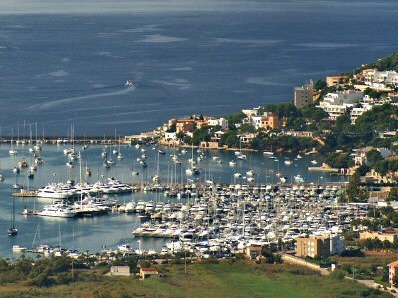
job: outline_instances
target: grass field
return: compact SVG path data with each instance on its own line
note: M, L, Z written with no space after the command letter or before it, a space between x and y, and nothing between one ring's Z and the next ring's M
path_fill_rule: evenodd
M27 287L23 283L2 285L0 289L0 297L125 297L221 297L318 297L390 297L386 294L375 295L369 289L355 282L322 276L301 267L293 267L289 265L258 265L239 261L234 262L188 264L187 269L187 274L184 274L184 265L169 265L157 266L164 276L160 278L150 278L143 281L126 277L108 277L92 271L88 275L91 281L78 282L65 286L57 286L49 288L41 288Z

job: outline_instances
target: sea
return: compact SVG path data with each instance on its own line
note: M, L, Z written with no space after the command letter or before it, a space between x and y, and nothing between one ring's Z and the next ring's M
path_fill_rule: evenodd
M254 107L268 103L278 103L293 100L293 87L333 74L350 71L362 64L373 61L397 50L398 41L395 37L398 3L394 1L317 1L313 0L295 1L243 1L239 0L221 1L124 1L120 0L82 1L17 1L3 0L0 4L0 123L2 135L16 134L19 126L21 135L29 133L27 124L38 124L40 134L53 135L67 135L69 127L74 124L76 135L114 135L115 128L120 135L133 134L155 128L171 118L196 114L224 116L241 109ZM133 80L136 86L128 88L123 84L128 80Z
M117 1L101 0L42 1L2 0L0 6L0 136L27 137L38 125L38 135L55 136L67 136L73 124L75 136L109 136L134 134L156 128L170 118L198 114L224 116L237 111L269 103L279 103L292 100L294 87L333 74L350 71L361 65L397 51L398 41L395 37L398 3L394 1L317 1L313 0L295 1L243 1L239 0L209 1L178 0L170 1ZM114 214L100 217L77 219L53 219L15 215L19 234L11 239L7 235L12 205L10 186L17 180L32 188L38 188L51 182L66 181L69 175L79 177L76 168L69 174L66 169L62 146L45 145L42 153L45 163L37 172L33 181L26 181L26 175L14 176L12 169L20 158L30 159L27 146L18 148L20 153L16 158L8 155L9 145L0 145L0 172L6 179L0 186L0 256L14 258L11 249L14 243L32 248L33 241L55 245L61 242L64 246L97 252L102 246L113 247L128 241L135 248L138 242L130 232L139 223L136 215ZM259 174L257 180L262 183L271 183L275 178L266 171L279 168L290 181L294 175L301 174L310 182L321 184L328 181L341 181L341 177L309 173L306 168L314 158L322 162L320 157L305 157L286 167L284 157L294 160L295 156L280 156L279 163L265 158L261 153L251 153L245 162L237 163L237 169L230 169L227 162L234 157L232 152L218 153L224 164L215 163L209 151L204 161L202 179L206 176L218 182L233 182L233 172L254 168ZM156 156L153 152L146 173L134 178L129 174L139 153L130 148L124 148L126 159L107 172L101 167L100 146L92 146L82 154L93 170L92 182L112 176L127 182L133 179L148 179L154 174ZM134 194L116 197L122 203L131 200L169 200L158 194ZM25 206L39 208L48 203L37 199L15 199L16 213L20 212ZM141 243L145 249L159 249L163 244L163 240L144 239ZM162 174L167 176L170 160L160 160ZM125 87L126 80L133 80L135 86ZM168 148L166 157L173 153Z
M198 162L197 167L201 172L200 176L187 177L185 171L189 166L189 159L193 157L196 161L200 154L196 151L171 148L162 148L166 154L158 154L158 148L148 144L138 149L133 146L110 146L106 149L101 145L91 145L85 151L81 145L76 145L75 150L80 153L82 161L82 176L80 172L79 161L72 169L66 166L68 159L63 150L71 145L44 145L40 155L44 161L39 167L32 180L27 178L28 169L22 170L19 175L12 172L17 162L24 159L29 165L34 162L30 155L28 145L13 146L18 152L18 156L9 156L10 144L1 144L0 149L0 172L6 180L0 184L0 256L6 256L11 258L21 256L12 252L12 245L20 245L31 249L42 244L78 249L82 251L99 252L103 247L114 248L121 244L128 243L137 249L137 240L141 240L141 249L160 251L166 239L135 238L131 232L141 224L137 214L112 213L100 216L69 219L21 215L23 209L40 210L46 205L52 203L52 199L32 198L20 198L11 196L13 184L18 183L26 189L37 189L46 185L71 180L92 183L99 181L105 182L109 178L114 177L124 182L139 185L150 183L155 175L161 176L161 182L166 184L170 182L181 184L193 183L205 184L209 179L216 184L221 183L247 184L248 171L253 170L256 184L280 184L280 179L275 175L280 171L286 178L286 183L295 183L294 177L298 175L305 178L305 182L323 186L331 183L340 184L343 188L347 177L316 172L309 172L306 168L321 165L324 158L320 155L303 155L299 157L295 154L287 154L271 156L265 155L261 152L245 152L247 160L239 160L233 151L203 151L203 159ZM136 204L139 200L168 203L186 203L188 199L169 198L162 192L137 192L132 194L110 195L109 198L116 200L123 205L133 200ZM14 202L16 225L19 231L16 237L7 236L7 230L10 225ZM108 154L108 158L118 162L109 169L103 167L104 158L100 155L104 149ZM147 157L147 168L143 168L136 159L142 156L143 149ZM120 151L125 158L119 161L112 153L114 149ZM177 155L182 164L176 165L172 160L171 155ZM91 168L92 177L85 177L86 164ZM230 165L229 161L236 161L235 167ZM241 173L240 179L235 177L234 173ZM137 171L140 175L132 175L132 170Z

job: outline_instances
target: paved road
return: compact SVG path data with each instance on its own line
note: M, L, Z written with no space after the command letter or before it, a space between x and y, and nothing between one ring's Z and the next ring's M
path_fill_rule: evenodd
M299 265L307 267L313 270L315 270L321 273L321 275L329 275L330 273L329 271L325 269L320 267L319 265L313 264L304 260L288 254L282 254L282 258L286 263L290 263Z

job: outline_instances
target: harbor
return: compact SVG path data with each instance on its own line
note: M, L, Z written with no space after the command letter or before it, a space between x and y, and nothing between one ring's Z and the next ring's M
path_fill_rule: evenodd
M77 248L81 251L98 252L104 247L116 247L128 243L130 247L138 249L138 239L142 250L152 250L161 251L169 238L178 241L181 234L170 235L160 232L181 225L181 231L194 224L204 226L201 220L206 219L209 230L196 231L194 237L203 240L207 232L213 231L217 220L228 219L229 214L216 210L225 207L236 217L229 218L241 226L242 203L246 197L261 201L270 195L269 187L296 190L304 189L303 195L319 187L337 192L345 183L345 177L326 174L307 172L306 168L318 158L317 162L322 163L321 156L302 156L276 155L272 157L261 152L246 152L247 160L240 160L233 151L212 151L161 147L151 144L134 146L121 144L106 145L102 144L65 144L42 144L40 151L30 150L30 144L13 144L18 155L9 155L10 144L1 145L0 173L5 179L0 185L2 210L0 214L2 226L7 227L12 207L12 196L15 201L15 223L18 228L18 236L8 237L4 234L0 249L4 255L13 256L12 247L18 245L31 250L36 228L40 227L41 244L58 246L62 237L62 247ZM54 216L52 209L62 210L68 208L66 217ZM203 210L201 206L210 202L214 207L213 211ZM27 175L32 165L37 166L32 180ZM13 171L23 160L27 163L26 167L21 167L19 172ZM193 163L199 172L195 174L189 173ZM247 210L258 203L247 201ZM258 209L253 209L253 216L258 216ZM155 229L160 231L152 234L146 231ZM139 228L146 228L145 232L138 234ZM115 161L104 167L104 161ZM181 215L185 221L176 224ZM276 191L272 196L282 198ZM146 167L139 162L144 159ZM336 202L333 196L329 203ZM34 160L42 160L37 165ZM200 217L194 210L199 210ZM211 215L208 219L204 214ZM278 237L282 235L278 230Z

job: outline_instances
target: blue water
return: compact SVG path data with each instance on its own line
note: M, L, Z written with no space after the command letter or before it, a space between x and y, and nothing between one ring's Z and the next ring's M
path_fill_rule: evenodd
M363 63L371 61L397 50L397 42L394 33L398 3L391 1L328 1L219 1L198 3L194 1L146 2L134 1L127 3L123 1L89 1L83 6L74 1L40 1L23 6L20 1L3 1L0 5L0 123L3 135L11 133L11 126L16 131L17 123L38 123L40 133L51 135L65 135L71 124L75 124L75 133L82 135L113 135L115 127L120 134L134 133L154 128L172 117L196 113L223 115L245 108L272 102L283 102L291 99L293 87L324 76L350 70ZM136 88L127 88L122 84L130 78L136 82ZM21 133L28 134L26 127Z
M79 182L79 167L77 166L68 171L66 166L67 158L63 153L64 146L48 145L44 146L41 155L44 160L44 164L38 167L34 180L27 180L26 171L22 171L19 175L15 175L12 170L16 163L24 157L27 162L31 163L27 146L17 146L18 156L8 156L9 145L2 144L0 148L0 173L5 177L5 181L0 184L0 256L14 257L11 250L13 244L17 244L32 248L35 233L38 226L40 231L40 240L36 240L36 245L43 243L57 246L59 242L59 228L61 231L62 245L69 248L73 247L94 252L100 251L102 244L112 248L126 241L137 248L137 241L131 233L134 228L139 224L136 214L112 214L91 218L66 219L29 216L24 216L19 214L24 208L40 210L45 204L50 204L51 200L31 198L15 198L16 225L19 230L18 235L12 238L8 237L6 232L9 226L12 207L11 186L16 182L30 189L37 189L52 182L64 182L71 178ZM259 183L277 183L279 180L274 173L280 171L287 177L288 182L293 181L293 176L299 174L306 178L306 181L321 184L328 182L343 182L345 177L308 172L307 167L312 165L310 161L315 159L322 163L322 156L305 156L301 159L295 160L295 156L278 156L279 162L270 159L259 152L247 153L247 161L238 160L233 152L219 152L209 151L204 153L206 157L196 165L201 169L202 174L195 178L198 183L210 179L217 183L247 183L244 178L234 179L233 174L238 171L244 177L249 169L253 169L257 174L254 179ZM101 156L102 146L97 145L83 151L79 145L76 149L81 152L84 167L87 162L92 170L92 176L86 180L91 183L113 176L125 182L146 183L157 173L157 151L148 146L146 150L148 157L148 167L144 170L135 160L141 156L141 151L131 147L120 147L125 159L107 170L102 167L103 158ZM178 149L176 153L182 161L182 165L176 167L169 156L175 152L172 148L164 148L167 154L159 156L159 175L165 184L171 180L186 183L187 179L185 173L191 153L182 154ZM152 193L148 192L117 196L112 196L121 203L126 203L133 199L136 203L139 199L166 202L177 202L177 199L166 198L163 193ZM141 246L146 249L160 249L163 244L164 239L144 239ZM141 174L137 176L131 176L131 168L135 168ZM294 163L288 167L284 162L287 157ZM224 162L220 164L212 158L217 155ZM231 159L237 162L235 167L228 166ZM194 152L194 159L198 154Z
M0 4L0 117L1 135L9 135L13 127L15 137L19 121L20 135L29 135L28 124L37 123L39 134L54 135L66 135L71 124L75 124L75 135L98 135L130 134L154 128L172 117L189 115L195 113L222 115L267 103L285 102L291 99L294 86L302 84L307 80L347 71L397 50L398 44L395 34L398 5L396 1L220 1L136 1L109 0L33 1L28 4L21 0L3 0ZM16 181L11 171L17 161L8 155L8 147L3 144L0 148L1 173L7 178L0 186L0 256L12 257L11 248L14 243L31 247L36 228L40 226L41 242L56 245L60 228L64 246L98 251L102 245L114 246L127 240L136 247L136 241L130 232L137 223L136 216L115 214L101 217L68 220L17 216L18 237L10 238L6 236L12 205L10 186ZM46 146L43 152L45 164L38 172L30 187L36 188L56 180L65 181L68 175L61 147ZM131 180L130 169L138 153L130 148L124 154L127 160L105 173L101 166L100 147L93 147L82 155L94 170L92 179L112 175L126 181ZM208 156L200 167L217 182L233 182L233 170L229 169L228 161L234 158L233 152L224 152L219 154L225 162L220 166ZM237 167L241 173L252 167L261 175L256 178L258 182L276 182L275 176L265 174L269 168L277 170L277 163L264 158L261 154L253 153L246 162L239 162ZM309 182L340 181L340 177L307 173L306 168L311 158L307 157L286 168L281 157L280 169L290 180L293 175L302 174ZM16 209L40 207L47 202L30 199L16 199ZM154 153L149 149L150 160L147 173L141 173L147 180L155 173ZM143 248L160 248L163 240L144 240ZM121 203L132 199L139 200L140 194L117 197ZM161 174L167 176L168 160L161 160ZM135 88L126 88L123 83L130 78L136 82ZM142 197L147 200L164 199L148 193ZM29 159L27 147L18 149ZM70 175L77 177L78 172L75 167ZM22 174L18 182L27 184ZM183 158L183 165L189 157L189 153Z

